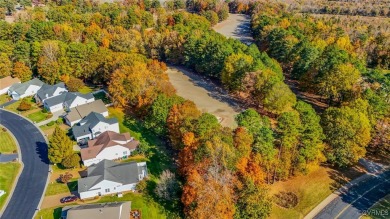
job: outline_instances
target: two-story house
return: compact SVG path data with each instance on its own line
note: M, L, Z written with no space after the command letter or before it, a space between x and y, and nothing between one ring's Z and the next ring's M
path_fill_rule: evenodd
M109 160L104 160L87 168L87 177L78 180L78 192L81 199L85 199L110 194L114 194L123 192L128 191L135 191L137 183L148 175L146 162L117 163L113 161Z
M105 159L109 160L124 159L131 155L131 153L139 146L139 141L134 140L129 133L125 133L121 134L111 131L107 131L100 134L97 138L88 141L88 147L80 149L81 155L83 162L85 166L89 166L93 164L96 164Z
M111 131L119 133L119 127L118 120L115 118L105 118L102 114L94 112L91 112L91 113L81 120L78 125L73 126L71 130L76 141L82 144L86 144L88 140L93 139L100 135L101 134L106 131Z
M37 78L35 78L31 80L23 83L16 83L11 86L8 90L8 95L11 96L14 100L18 100L29 96L34 96L38 91L44 84L45 83L41 81Z

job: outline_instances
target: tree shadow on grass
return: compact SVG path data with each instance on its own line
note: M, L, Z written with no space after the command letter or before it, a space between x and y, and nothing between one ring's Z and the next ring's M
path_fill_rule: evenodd
M137 135L133 136L138 139L141 143L145 142L150 145L149 153L150 151L149 161L147 162L148 168L151 174L155 176L159 176L164 170L168 169L172 170L176 169L175 162L175 151L169 148L167 141L162 139L155 133L149 129L145 128L142 123L130 116L125 116L123 123L129 129Z
M358 177L363 174L364 174L364 170L359 166L354 166L356 167L340 168L333 168L328 171L329 176L333 181L330 185L330 187L331 191L335 191L353 179Z

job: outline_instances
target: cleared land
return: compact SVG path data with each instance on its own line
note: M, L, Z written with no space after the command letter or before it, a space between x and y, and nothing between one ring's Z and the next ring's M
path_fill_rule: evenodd
M223 126L236 127L237 125L234 118L239 113L240 109L239 104L226 92L221 89L215 84L211 81L196 74L184 68L180 67L169 67L167 72L170 81L177 91L178 95L183 97L186 99L193 101L202 112L207 112L216 116L220 121Z
M219 23L213 27L214 30L219 33L227 37L231 37L239 40L244 43L249 44L253 43L253 39L251 35L250 22L250 18L248 15L240 14L229 14L229 17L225 20Z

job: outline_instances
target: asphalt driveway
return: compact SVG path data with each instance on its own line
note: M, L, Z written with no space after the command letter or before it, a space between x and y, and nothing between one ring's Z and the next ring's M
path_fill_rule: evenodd
M24 164L24 167L18 181L13 194L8 204L1 217L1 219L26 219L33 218L35 212L39 204L40 200L45 188L49 169L49 164L47 156L47 145L44 138L38 128L27 120L25 118L4 110L0 110L0 123L8 129L17 138L21 151L21 159Z

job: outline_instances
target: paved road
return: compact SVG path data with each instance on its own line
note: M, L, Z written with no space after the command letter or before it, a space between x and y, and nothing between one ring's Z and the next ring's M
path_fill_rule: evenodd
M44 138L38 128L22 117L19 116L4 110L0 110L0 123L8 129L17 139L21 150L22 160L24 167L16 186L13 194L8 204L1 217L1 219L28 219L32 218L38 206L46 185L49 167L47 156L47 145Z
M247 44L248 45L252 43L253 43L252 32L251 34L250 16L242 14L229 14L229 17L225 20L215 25L213 28L216 32L218 32L227 37L231 37L239 40L243 43Z
M357 219L374 204L382 198L388 194L390 194L390 169L378 175L373 175L346 190L342 191L342 193L319 212L314 218L317 219L327 219L331 218L350 219Z

